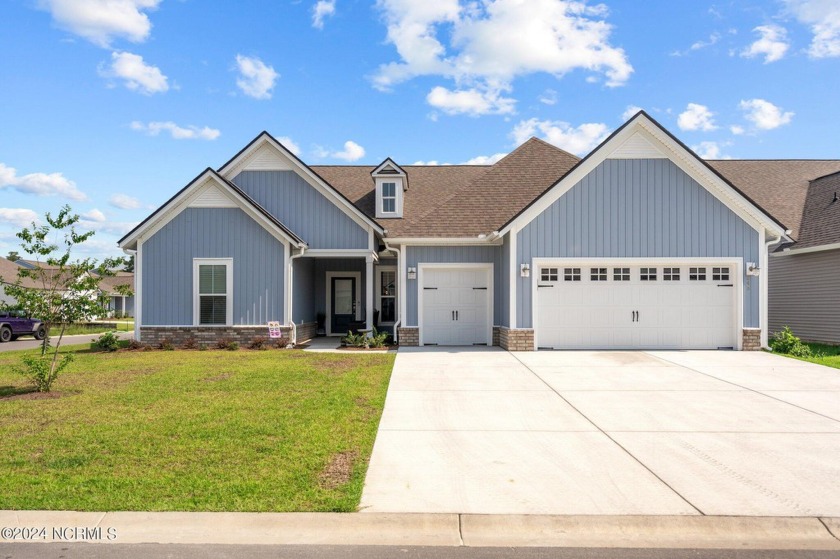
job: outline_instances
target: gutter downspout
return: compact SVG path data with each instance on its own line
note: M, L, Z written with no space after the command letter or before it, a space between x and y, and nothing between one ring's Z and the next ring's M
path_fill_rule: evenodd
M289 284L288 288L289 292L289 323L292 329L291 344L293 346L297 344L297 327L293 320L293 280L294 276L293 271L294 260L303 256L306 248L305 244L298 246L300 252L297 254L290 255L289 260Z
M769 246L779 243L783 237L787 237L792 231L786 230L783 235L779 235L769 240L765 240L763 254L760 256L763 261L759 266L764 268L763 273L763 278L760 279L761 285L761 308L762 314L760 322L760 326L764 326L761 330L761 337L760 344L763 349L769 349L769 274Z
M396 248L389 246L387 239L382 238L386 250L396 253L397 259L397 277L401 277L400 273L403 255L401 249ZM394 341L398 344L399 342L398 329L401 324L403 316L401 312L399 318L395 323L393 327L394 331ZM398 292L401 298L405 296L405 286L400 284Z

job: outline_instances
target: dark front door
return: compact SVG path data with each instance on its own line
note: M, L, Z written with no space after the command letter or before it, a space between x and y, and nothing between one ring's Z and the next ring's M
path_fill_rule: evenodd
M331 332L334 334L346 334L350 328L350 323L355 321L356 309L355 297L356 291L356 279L353 277L332 277L331 282Z

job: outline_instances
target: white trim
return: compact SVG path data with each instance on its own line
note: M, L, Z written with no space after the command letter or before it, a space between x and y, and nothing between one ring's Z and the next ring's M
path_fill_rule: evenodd
M455 245L459 246L478 245L487 245L496 246L502 244L501 236L495 237L491 240L487 237L483 238L477 237L416 237L394 238L387 238L388 242L394 244L399 244L407 246L450 246Z
M725 258L705 257L696 258L688 257L661 257L647 258L643 257L633 258L618 257L584 258L570 258L538 257L532 259L531 270L531 322L534 333L534 351L539 347L538 343L539 333L537 326L538 308L536 297L539 278L539 268L546 266L550 267L575 266L585 267L600 264L604 264L610 267L623 265L632 266L640 266L648 264L658 267L673 265L682 267L694 264L709 266L716 264L731 266L733 269L730 277L735 287L735 311L734 321L735 349L742 350L742 330L744 326L744 315L743 308L745 275L743 258L723 257Z
M398 321L402 327L407 327L407 301L408 297L407 262L408 258L407 249L404 245L401 245L398 255L399 276L398 283L398 287L399 293L403 295L400 299L398 317Z
M141 339L140 331L142 323L142 300L143 278L142 272L143 248L143 242L138 242L135 254L135 305L134 316L135 320L134 339L139 342Z
M342 258L349 257L366 258L372 255L378 259L378 256L372 251L368 249L307 249L305 254L309 257L334 258Z
M339 272L341 271L328 271L325 273L326 281L326 312L325 327L327 336L340 335L342 334L333 334L331 329L332 325L331 315L332 311L331 289L332 277L352 277L356 279L356 302L355 319L359 320L360 313L361 293L361 272L355 271Z
M291 324L292 314L291 303L293 294L292 293L292 271L293 260L290 259L291 253L289 245L284 245L283 269L284 285L284 324Z
M419 346L424 346L423 337L424 330L423 323L423 292L424 270L431 269L484 269L487 274L488 293L487 302L487 337L486 342L487 346L492 346L492 332L494 320L494 296L495 294L493 282L494 276L494 263L422 263L418 262L417 266L418 270L417 283L417 311L419 336L418 339Z
M365 282L365 319L366 329L371 330L374 326L373 322L374 306L374 293L373 289L374 285L374 258L370 255L366 260L365 277L369 280Z
M211 326L200 324L200 305L199 282L199 267L202 265L226 265L226 321L225 325L214 325L217 326L233 326L233 297L234 292L233 279L233 258L228 257L226 258L193 258L193 326Z
M371 172L371 176L375 177L379 175L383 174L383 170L389 167L396 172L398 176L405 176L406 174L404 170L389 157L387 157L382 163ZM388 173L388 175L395 175Z
M784 249L780 252L773 252L768 255L772 257L787 256L793 255L827 251L840 249L840 243L832 243L812 247L800 248L793 247Z
M233 159L218 170L219 174L228 179L234 178L251 157L264 146L268 145L276 149L281 157L286 160L292 169L296 173L319 192L328 198L346 214L358 224L364 228L372 227L376 230L381 232L381 227L370 219L354 205L342 196L332 187L312 171L309 167L294 156L282 145L264 131L245 149Z
M387 175L389 176L375 178L375 194L376 202L375 214L377 219L382 219L399 218L403 217L403 194L405 181L404 176L398 175ZM384 200L383 191L384 183L394 183L394 194L395 210L392 212L385 212L383 205Z
M509 321L508 329L516 329L516 318L518 279L519 275L518 270L519 269L517 251L517 229L511 229L509 233L509 242L510 246L509 259L509 273L510 277L509 282ZM535 273L532 269L531 274Z
M199 197L208 183L217 185L236 205L265 229L281 243L290 243L301 247L298 241L289 237L287 233L278 227L264 215L257 211L226 183L218 179L212 170L207 170L190 184L186 189L162 207L159 215L152 221L147 222L123 242L118 245L122 248L128 248L131 244L151 237L191 205L193 201Z
M542 213L605 160L630 137L637 133L643 134L648 140L661 147L671 161L723 203L758 232L763 226L773 233L784 234L784 230L767 215L700 162L693 153L688 151L655 124L646 115L639 113L614 136L594 152L583 162L551 188L549 192L537 200L504 228L500 232L501 236L515 226L520 230Z
M193 198L188 207L205 208L234 208L239 206L235 202L224 192L220 188L207 180L200 188L197 196Z
M375 234L372 228L368 228L368 248L371 252L376 253L378 258L378 247L376 243Z
M400 290L399 279L398 266L394 265L378 265L375 270L375 279L374 302L379 303L380 317L380 325L385 326L392 326L399 321ZM395 276L395 294L394 292L395 320L392 322L382 322L381 295L381 273L384 272L394 272Z

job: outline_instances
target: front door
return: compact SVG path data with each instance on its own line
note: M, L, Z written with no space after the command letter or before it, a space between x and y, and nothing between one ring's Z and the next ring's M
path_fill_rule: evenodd
M333 277L331 280L331 330L332 334L346 334L350 327L350 323L355 321L356 311L355 292L356 294L356 278L352 277Z

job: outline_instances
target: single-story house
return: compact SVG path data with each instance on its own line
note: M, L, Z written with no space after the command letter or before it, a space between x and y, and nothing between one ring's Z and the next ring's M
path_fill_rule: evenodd
M143 341L228 338L243 341L266 332L267 321L277 321L294 342L314 337L321 319L326 335L342 335L350 329L375 327L393 332L402 345L497 345L514 350L593 348L717 348L756 349L768 343L768 247L798 242L794 212L776 212L777 202L787 204L785 192L766 192L763 163L705 162L643 111L637 114L583 159L533 137L492 166L410 166L388 158L377 166L319 166L306 164L265 131L218 169L208 168L118 242L120 247L136 257L136 336Z
M16 300L5 292L5 284L14 284L18 279L18 273L21 267L16 261L11 261L6 258L0 257L0 309L4 306L15 306ZM27 285L32 287L31 280L27 278Z
M121 317L126 318L134 316L134 295L124 295L118 287L127 287L132 294L135 288L134 285L134 272L117 271L114 276L104 276L100 279L99 286L101 293L108 296L108 301L107 305L108 317Z

